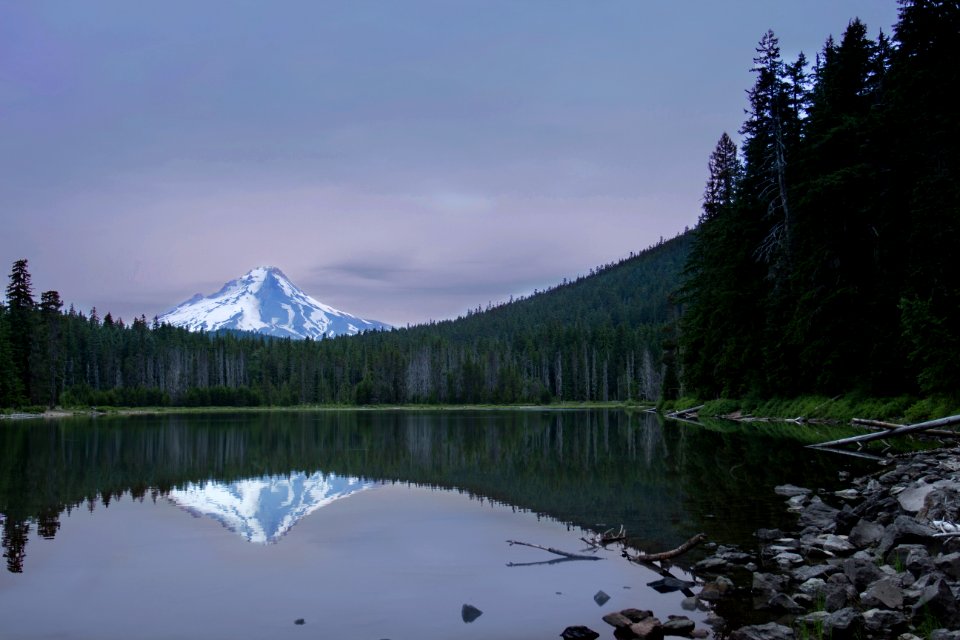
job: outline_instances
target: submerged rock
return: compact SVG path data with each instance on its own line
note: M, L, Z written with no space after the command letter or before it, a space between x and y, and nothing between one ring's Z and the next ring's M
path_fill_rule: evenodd
M695 623L687 617L670 615L667 621L663 623L663 633L667 636L676 636L689 637L695 629Z
M559 635L566 640L594 640L600 636L600 634L586 626L569 626Z
M468 604L463 604L461 612L462 619L464 623L471 623L481 616L483 612L475 606Z
M807 495L813 493L810 489L788 484L776 486L773 491L778 495L786 497L791 497Z

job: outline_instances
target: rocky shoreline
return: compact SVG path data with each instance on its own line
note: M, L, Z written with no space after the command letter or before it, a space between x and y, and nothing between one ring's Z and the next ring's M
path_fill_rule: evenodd
M792 638L846 638L960 640L960 606L956 603L960 592L960 536L944 535L960 518L960 448L901 455L881 462L881 470L852 482L849 488L822 497L803 487L781 486L775 490L786 498L789 509L799 514L796 531L759 530L759 568L751 573L750 591L755 609L769 612L770 622L730 631L731 640L776 640ZM724 554L715 554L712 572L723 568ZM710 558L698 564L710 566Z
M721 546L694 566L694 573L706 581L696 599L712 608L706 621L714 627L714 635L735 640L890 640L960 640L960 457L960 447L900 455L883 461L878 472L852 481L847 489L818 495L811 489L787 485L775 488L798 518L795 530L763 529L757 531L758 549L749 551ZM689 624L671 621L663 624L648 612L628 610L603 616L617 638L659 640L665 635L702 635ZM766 622L733 628L719 614L746 601L753 610L749 618ZM562 637L600 637L587 627L567 628Z

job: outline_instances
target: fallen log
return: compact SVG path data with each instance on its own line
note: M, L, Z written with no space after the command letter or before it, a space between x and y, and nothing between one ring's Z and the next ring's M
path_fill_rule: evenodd
M885 429L889 431L905 427L905 425L874 420L855 418L850 421L854 424ZM947 437L960 437L960 433L956 432L936 429L931 429L924 432L927 435L931 435Z
M914 433L928 431L935 428L953 425L960 424L960 415L956 415L934 420L904 426L881 432L877 432L820 443L808 446L812 448L825 448L854 443L859 443Z
M664 560L674 558L683 554L707 540L706 534L702 533L698 533L677 548L658 553L648 554L630 554L625 547L621 554L630 561L637 563L646 563Z
M600 557L593 555L586 555L567 552L550 547L545 547L540 545L523 542L521 541L507 540L507 543L511 545L518 545L530 547L546 551L552 554L558 555L566 558L580 560L600 560Z
M702 404L700 405L681 410L678 410L667 414L667 417L675 417L687 415L699 410L703 408L706 405Z

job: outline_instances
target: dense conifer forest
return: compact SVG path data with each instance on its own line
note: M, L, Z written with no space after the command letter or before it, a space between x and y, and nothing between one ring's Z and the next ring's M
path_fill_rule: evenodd
M35 301L26 259L15 262L0 313L0 405L238 405L555 402L562 401L658 400L683 394L700 397L791 397L803 394L956 394L960 381L960 264L951 254L960 244L958 172L960 121L952 94L960 73L960 2L944 0L902 0L894 33L870 38L867 26L855 19L812 58L782 59L778 38L770 31L759 42L740 147L724 132L709 160L708 179L698 228L635 255L524 299L476 310L456 320L322 341L292 341L241 334L195 334L139 318L128 324L97 312L65 311L57 291L44 292Z
M829 38L810 66L802 55L795 61L783 61L776 35L768 32L759 43L740 153L724 133L708 163L710 172L692 256L687 266L680 343L685 392L702 398L853 393L877 395L957 393L960 375L960 263L950 255L960 244L958 173L960 121L953 93L960 73L960 2L943 0L903 0L893 36L868 37L867 26L853 19L838 40Z

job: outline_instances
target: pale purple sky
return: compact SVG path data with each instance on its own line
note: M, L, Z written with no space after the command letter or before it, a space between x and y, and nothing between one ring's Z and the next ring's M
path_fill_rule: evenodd
M696 222L709 154L723 130L735 134L743 120L754 47L765 30L772 27L791 60L802 49L811 61L829 34L840 35L852 16L888 33L897 18L895 0L610 0L257 1L0 0L0 267L5 275L14 259L29 258L35 290L58 289L67 302L124 317L159 314L197 292L208 294L257 265L275 264L316 299L349 312L399 325L456 316L467 309L543 288L676 234Z

